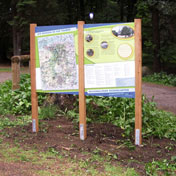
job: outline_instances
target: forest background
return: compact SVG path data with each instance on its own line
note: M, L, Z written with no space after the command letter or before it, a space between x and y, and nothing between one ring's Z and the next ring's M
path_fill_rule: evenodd
M10 58L14 55L29 54L29 23L37 23L38 26L51 25L76 24L78 20L83 20L87 23L100 23L123 22L133 22L135 18L142 18L142 30L143 64L149 67L155 72L165 71L168 73L175 73L176 59L176 39L175 35L176 31L176 2L169 0L148 0L144 1L140 0L63 0L10 0L0 0L0 63L6 62L4 63L10 62ZM90 21L89 15L90 11L94 13L94 18Z

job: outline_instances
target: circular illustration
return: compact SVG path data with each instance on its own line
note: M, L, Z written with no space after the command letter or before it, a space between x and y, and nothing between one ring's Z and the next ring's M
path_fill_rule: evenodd
M126 38L129 38L134 36L134 31L131 27L127 26L121 26L123 25L119 26L116 26L112 28L112 31L113 35L119 38L124 38L122 39Z
M104 49L108 48L108 43L106 41L102 41L104 42L101 42L101 47Z
M86 53L87 53L87 55L91 57L92 55L93 57L94 53L93 49L88 49Z
M127 58L131 56L132 52L132 47L130 45L126 44L121 44L118 48L118 52L119 56L123 58Z
M87 42L91 42L93 39L92 35L88 34L88 36L87 34L85 38Z

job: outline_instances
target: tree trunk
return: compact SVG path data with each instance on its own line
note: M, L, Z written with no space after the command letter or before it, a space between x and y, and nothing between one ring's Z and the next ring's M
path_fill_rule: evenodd
M13 55L21 55L21 35L20 30L19 32L15 26L13 26Z
M13 24L12 30L13 38L13 53L14 57L16 55L21 55L21 38L22 40L21 35L20 29L16 26L18 25L14 24ZM11 3L12 9L12 18L14 21L14 17L17 16L17 8L16 10L17 1L15 0L11 2L12 4Z
M160 47L160 39L159 24L159 11L155 8L153 8L152 13L152 19L153 35L153 46L154 44L153 55L154 59L153 64L153 71L156 72L160 72L161 70L161 64L159 51Z
M175 26L174 21L176 20L172 17L170 17L169 20L168 25L170 34L169 38L170 37L171 42L174 42L175 36L175 29L174 24Z

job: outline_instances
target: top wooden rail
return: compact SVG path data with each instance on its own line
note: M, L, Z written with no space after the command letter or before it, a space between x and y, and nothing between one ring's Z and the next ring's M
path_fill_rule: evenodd
M19 86L20 80L20 63L28 61L30 61L30 55L19 55L15 56L12 56L11 59L12 75L12 90L15 90L20 88L20 84Z
M18 56L12 56L11 59L12 62L23 62L31 60L30 59L30 55L18 55L20 56L16 55Z

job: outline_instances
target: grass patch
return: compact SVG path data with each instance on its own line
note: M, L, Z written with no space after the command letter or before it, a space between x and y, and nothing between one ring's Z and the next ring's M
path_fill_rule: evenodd
M4 129L5 128L9 128L19 126L24 126L32 122L32 120L31 116L26 115L26 116L13 117L16 119L11 120L10 118L6 117L1 117L0 120L0 130Z
M106 173L107 171L107 176L118 176L116 175L120 176L123 176L124 174L123 173L123 169L120 167L115 167L109 164L106 164L105 169ZM128 168L125 173L125 176L138 176L138 175L135 171L134 169L130 169Z
M0 72L11 72L11 68L0 68Z
M6 144L0 144L0 152L1 158L0 160L7 163L11 163L20 162L23 166L23 163L28 163L32 166L33 164L37 168L42 168L40 169L33 169L32 173L37 174L41 176L49 175L56 176L60 175L71 176L69 175L76 176L82 176L82 175L86 176L90 175L95 176L99 175L102 176L108 176L115 175L119 174L119 176L125 176L130 175L128 176L133 176L139 175L133 170L135 169L125 169L119 166L117 162L117 165L112 165L109 160L108 158L99 156L92 154L94 155L89 154L89 156L86 160L84 159L73 159L57 152L52 152L54 151L50 150L47 152L40 152L36 150L32 150L30 149L26 150L22 149L24 148L16 147Z
M7 67L3 68L0 68L0 72L12 72L12 71L11 67ZM20 67L20 71L25 71L30 69L27 67Z
M0 145L1 150L0 153L2 156L3 161L10 162L15 162L19 161L24 162L32 162L32 163L38 160L37 157L34 157L36 152L37 151L31 150L26 151L18 147L10 147L12 146L5 144L7 145Z

